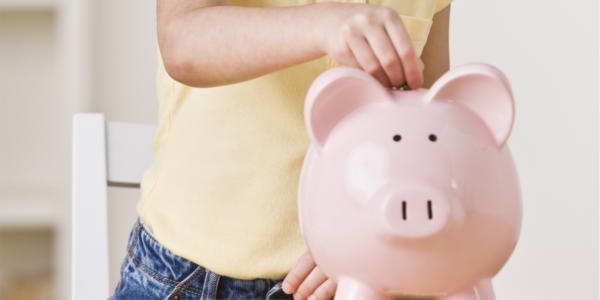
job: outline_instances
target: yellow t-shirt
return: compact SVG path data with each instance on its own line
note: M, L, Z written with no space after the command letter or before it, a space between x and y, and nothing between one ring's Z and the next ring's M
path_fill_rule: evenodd
M159 109L158 126L153 145L154 163L144 174L141 184L141 197L137 207L138 214L158 241L174 253L222 275L241 279L264 278L278 279L283 277L306 250L297 219L297 192L300 170L310 142L305 129L303 114L304 99L310 85L317 76L334 65L333 60L325 57L271 73L245 82L210 88L192 88L171 80L160 61L157 76L157 90ZM418 53L422 52L431 26L434 13L447 6L451 0L346 0L341 2L353 2L385 5L397 10L403 20ZM315 0L231 0L229 5L266 7L310 4L327 1Z

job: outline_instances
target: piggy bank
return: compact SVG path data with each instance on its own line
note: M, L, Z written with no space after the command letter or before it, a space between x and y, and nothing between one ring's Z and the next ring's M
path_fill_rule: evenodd
M508 81L498 69L486 64L466 64L453 69L445 74L428 90L403 91L386 89L368 74L353 68L335 68L322 73L309 88L305 106L305 122L311 143L303 164L299 187L299 217L301 230L308 249L320 270L338 283L335 300L404 299L469 300L495 300L491 279L504 265L513 251L519 236L522 210L518 177L507 143L514 121L514 102Z

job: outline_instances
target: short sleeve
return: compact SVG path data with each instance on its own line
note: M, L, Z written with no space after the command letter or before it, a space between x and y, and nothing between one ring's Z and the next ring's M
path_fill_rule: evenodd
M442 10L448 6L449 6L452 1L453 0L438 0L437 3L436 7L435 12L436 13Z

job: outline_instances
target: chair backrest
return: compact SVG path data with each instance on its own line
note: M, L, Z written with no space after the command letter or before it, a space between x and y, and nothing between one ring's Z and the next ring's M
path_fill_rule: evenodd
M107 209L107 189L108 185L138 187L144 170L152 164L152 140L156 127L152 125L133 124L117 122L105 122L103 114L77 114L73 116L72 155L72 239L71 298L75 300L83 299L88 300L109 298L108 214Z

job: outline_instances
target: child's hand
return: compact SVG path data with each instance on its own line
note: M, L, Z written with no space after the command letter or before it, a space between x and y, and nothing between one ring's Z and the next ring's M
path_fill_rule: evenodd
M329 54L337 63L353 67L359 68L372 75L386 87L401 86L407 83L411 89L416 89L422 86L424 64L417 55L402 21L397 12L388 7L372 5L340 3L324 3L327 9L323 18L322 41L323 50Z
M293 294L295 300L327 300L334 297L337 284L332 280L327 278L318 268L309 252L306 252L297 262L295 265L285 278L282 284L283 291L288 294Z

